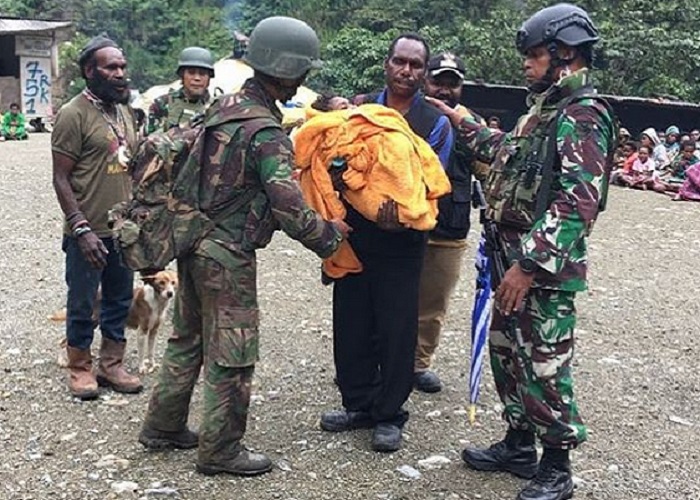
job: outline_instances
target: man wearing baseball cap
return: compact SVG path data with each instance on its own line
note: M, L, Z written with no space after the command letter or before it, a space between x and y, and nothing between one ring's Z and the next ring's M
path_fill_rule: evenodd
M414 388L427 393L440 392L442 384L437 374L430 370L433 355L438 345L441 328L445 318L449 301L459 278L461 264L467 245L466 237L469 230L470 217L471 184L473 155L462 148L455 142L447 166L447 173L452 185L452 192L439 200L439 213L437 226L430 234L420 282L419 301L419 329L414 368ZM425 85L425 95L441 100L453 108L464 108L459 104L466 67L460 58L450 53L441 53L431 58L428 63Z

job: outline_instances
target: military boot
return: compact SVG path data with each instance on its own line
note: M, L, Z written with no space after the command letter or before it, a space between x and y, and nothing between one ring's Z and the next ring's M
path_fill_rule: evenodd
M124 393L137 393L144 389L139 377L128 374L124 367L123 360L126 346L126 342L120 342L103 337L100 352L100 357L97 375L97 381L100 386L111 387L114 391Z
M246 449L242 449L233 459L217 463L207 463L197 462L196 467L197 471L206 475L214 475L222 473L243 476L250 476L259 475L268 472L272 469L272 462L265 454L254 453Z
M574 486L572 477L568 450L545 448L543 454L536 476L528 483L518 495L517 500L565 500L573 498Z
M470 468L481 471L502 471L511 473L519 477L530 479L537 473L537 452L535 446L535 437L533 432L509 429L505 439L494 444L487 449L466 448L462 453L462 458Z
M190 449L197 448L198 444L198 434L190 429L186 428L178 432L164 431L156 430L144 425L138 437L138 441L147 449L159 451L173 449Z
M69 376L68 386L72 395L83 400L88 400L97 398L99 394L98 389L98 384L92 370L92 359L90 349L82 350L67 346L67 352Z

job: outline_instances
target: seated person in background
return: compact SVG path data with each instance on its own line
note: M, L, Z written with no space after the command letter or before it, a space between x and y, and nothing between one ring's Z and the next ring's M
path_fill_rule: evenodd
M618 135L618 142L617 147L614 154L613 160L614 170L622 169L626 157L623 150L626 143L629 141L630 135L629 131L625 128L620 128Z
M616 182L621 185L639 189L646 189L653 186L654 181L653 178L655 171L655 164L650 155L651 153L649 146L640 146L638 150L638 158L632 164L630 171L626 173L621 173Z
M678 192L680 188L683 184L686 178L686 171L691 167L700 163L700 159L695 155L696 149L695 141L688 140L682 144L682 149L680 154L676 156L671 165L661 172L653 186L655 191L662 192Z
M26 140L28 137L25 127L25 116L20 111L19 105L15 103L12 103L8 112L3 116L0 134L3 140Z
M700 201L700 162L696 162L687 168L685 172L685 179L683 183L680 187L677 194L676 193L673 199L675 201Z
M680 150L680 144L679 139L680 135L680 131L678 127L674 125L670 125L666 130L665 135L664 146L666 150L668 156L671 161L679 154Z
M488 118L487 123L489 128L496 130L501 130L501 123L500 119L496 116L492 116Z
M698 129L693 129L690 133L690 139L696 143L696 156L700 156L700 130Z
M622 174L628 174L632 169L633 164L637 160L638 156L637 150L638 148L637 144L633 141L627 141L621 148L622 152L621 153L620 158L616 159L615 168L611 173L611 183L616 184L620 184L620 178Z
M628 141L623 147L624 162L622 167L625 172L630 172L634 163L638 158L638 144L633 141Z
M662 140L656 132L655 129L650 127L643 131L640 138L640 146L644 146L648 148L655 165L655 169L659 171L665 168L670 162L664 145Z

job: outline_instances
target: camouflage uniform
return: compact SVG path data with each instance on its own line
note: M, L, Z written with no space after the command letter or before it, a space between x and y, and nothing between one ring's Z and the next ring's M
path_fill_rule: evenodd
M245 431L254 365L258 358L258 316L255 249L268 245L274 231L279 228L322 257L328 257L339 245L341 236L332 224L324 221L305 204L298 186L290 177L293 164L292 144L281 129L281 115L274 102L255 80L248 80L240 93L222 97L209 110L205 118L206 134L200 198L202 207L214 218L232 200L250 190L257 192L248 206L225 219L206 238L191 256L177 261L180 284L175 303L174 330L169 340L158 381L151 399L144 427L166 432L179 432L185 428L192 391L200 370L204 365L203 412L199 438L199 464L217 464L233 459L241 448L240 441Z
M606 168L608 149L614 147L614 121L603 104L590 98L567 105L557 125L557 151L560 168L551 189L548 208L542 217L535 221L535 206L542 175L537 175L529 186L526 181L527 162L534 148L542 159L547 149L549 125L556 115L558 105L575 91L590 85L588 69L582 69L566 77L543 93L529 96L530 111L519 120L514 131L506 134L486 128L467 118L459 125L460 134L479 155L494 159L486 182L487 216L497 223L511 263L523 258L533 259L538 266L520 323L526 346L526 370L519 368L516 342L507 333L501 316L496 310L490 333L491 364L499 395L505 407L504 417L513 429L535 430L546 447L569 449L586 440L586 430L579 415L574 395L571 369L574 347L573 334L576 320L574 302L575 293L586 290L587 254L586 239L598 214L600 196L607 188Z
M207 107L211 102L211 98L208 92L200 97L190 99L185 94L184 89L180 88L172 91L155 99L149 109L148 119L146 129L146 134L150 134L158 130L166 131L173 127L187 125L197 115L205 111Z

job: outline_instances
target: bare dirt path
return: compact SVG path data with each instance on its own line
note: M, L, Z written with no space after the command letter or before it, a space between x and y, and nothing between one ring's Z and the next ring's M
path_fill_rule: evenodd
M448 386L438 395L413 394L408 405L411 414L403 450L389 456L371 452L369 431L338 435L323 434L318 427L319 413L340 404L333 382L330 291L319 284L319 261L297 244L280 234L268 249L259 253L262 320L262 359L257 368L247 445L270 454L277 466L271 474L254 479L206 478L193 471L195 452L148 453L135 441L149 393L124 398L106 391L98 402L80 403L70 398L64 384L65 372L55 364L63 326L49 323L45 316L63 304L65 290L60 242L61 220L51 185L49 135L32 135L26 143L0 143L0 471L0 499L86 498L156 498L157 494L186 499L314 500L329 499L513 499L521 482L502 474L488 475L466 470L458 456L465 443L488 444L504 431L490 372L485 373L477 426L469 428L465 411L468 369L468 334L474 274L470 257L466 262L435 366ZM596 227L591 242L591 291L580 295L576 374L577 394L590 430L590 441L573 454L575 473L580 482L576 498L621 500L700 499L700 372L698 368L700 321L700 204L676 203L654 193L613 189L609 208ZM419 466L418 461L439 454L451 461L436 470ZM420 471L420 478L410 479L396 470L406 464ZM134 341L129 349L131 367L135 365ZM198 422L196 397L191 423ZM158 352L162 352L165 334L159 339ZM472 252L477 234L470 234Z

